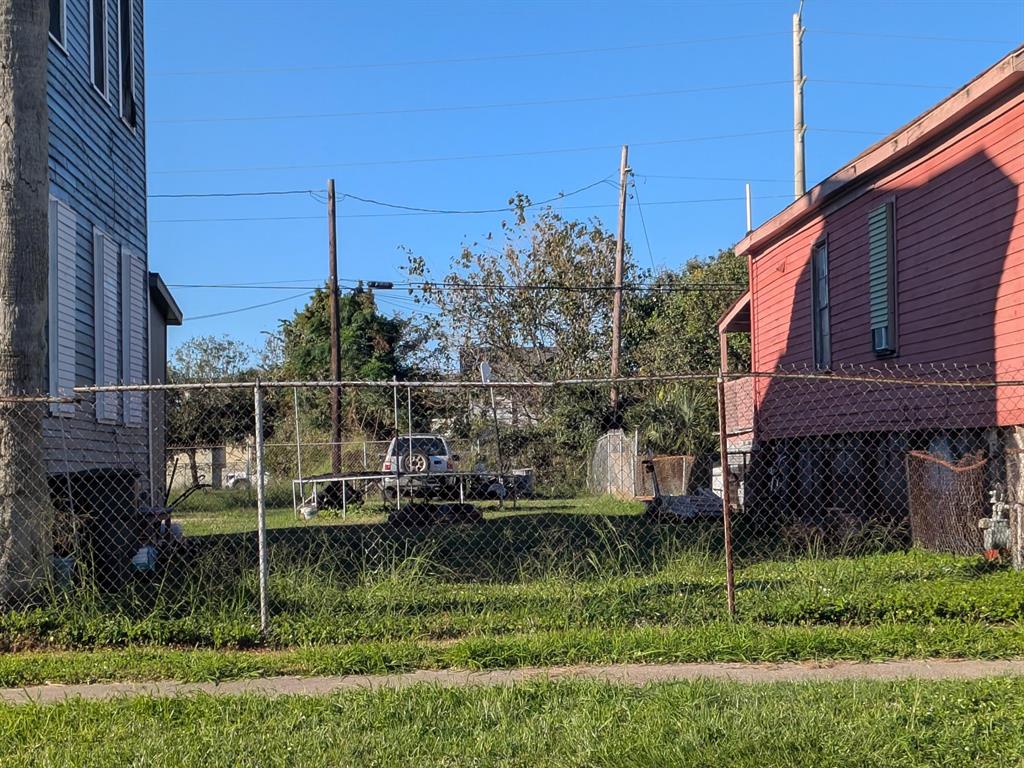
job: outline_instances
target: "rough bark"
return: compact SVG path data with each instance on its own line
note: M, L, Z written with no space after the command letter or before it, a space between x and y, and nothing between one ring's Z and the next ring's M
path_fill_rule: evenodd
M48 117L46 97L49 4L40 0L0 0L0 603L14 603L30 595L48 573L50 549L50 508L42 443L42 423L47 406L39 400L14 402L10 396L42 392L46 353L45 336L48 294Z

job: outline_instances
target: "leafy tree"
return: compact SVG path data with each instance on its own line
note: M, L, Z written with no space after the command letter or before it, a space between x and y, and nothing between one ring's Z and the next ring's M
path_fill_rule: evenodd
M719 343L717 321L745 289L748 281L746 260L728 249L707 260L692 259L678 272L665 272L658 276L656 284L662 288L648 295L644 307L647 316L633 325L633 331L640 336L631 343L634 368L646 374L693 372L716 372L720 365ZM750 366L750 342L746 336L736 336L729 341L730 368L743 370Z
M167 443L170 448L183 450L189 458L190 472L193 484L200 484L196 453L199 448L225 445L242 440L254 433L253 395L250 388L170 389L167 399ZM252 365L253 349L225 336L199 336L182 343L174 352L168 366L169 383L202 383L251 381L259 373Z
M339 329L341 352L341 375L344 380L373 381L410 378L416 368L410 361L421 343L406 320L380 314L372 292L359 287L339 297ZM329 293L325 287L316 291L308 304L280 326L281 350L281 374L285 379L304 380L330 380L330 326ZM390 390L348 389L342 392L344 425L347 431L357 434L376 436L386 432L394 421ZM308 424L317 429L326 429L329 424L329 400L325 391L307 391L302 394L302 409Z
M434 281L423 258L410 254L407 268L411 277L425 281L419 301L438 307L441 320L434 323L440 355L459 359L468 375L480 359L487 358L500 378L527 380L607 375L609 364L616 236L595 219L583 222L568 220L549 208L529 218L525 214L530 198L518 194L509 201L516 214L513 220L502 223L497 245L493 234L484 241L465 245L452 260L447 274ZM628 261L624 281L633 283L647 276ZM636 292L625 291L623 312L628 321Z

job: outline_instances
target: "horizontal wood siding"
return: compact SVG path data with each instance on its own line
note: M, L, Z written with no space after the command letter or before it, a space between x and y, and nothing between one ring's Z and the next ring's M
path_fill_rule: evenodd
M927 147L872 184L849 192L804 226L752 258L753 365L759 371L812 364L810 251L816 239L825 236L829 245L832 352L833 366L882 364L872 350L868 215L886 202L894 203L896 356L886 360L891 364L975 363L993 367L1001 376L1024 380L1024 88L1019 88L935 146ZM778 436L862 430L907 428L951 422L965 427L1024 423L1024 396L1008 388L997 397L976 391L973 397L915 391L914 410L886 405L911 403L905 392L898 395L881 389L853 402L837 403L835 389L781 384L761 379L756 382L759 427Z
M63 49L54 42L49 43L48 76L50 194L74 212L75 260L69 284L60 286L61 301L71 303L74 320L73 349L60 352L73 355L75 384L90 385L97 382L95 308L97 291L102 298L104 286L94 286L94 228L103 234L116 255L124 245L140 258L145 269L147 258L145 146L145 97L143 0L134 0L134 57L137 124L133 129L120 118L117 0L107 0L108 95L105 99L91 84L89 53L89 0L66 0L66 37ZM133 400L132 425L97 423L93 401L79 406L73 414L47 419L44 430L51 472L113 466L138 466L142 475L147 475L148 435L137 416L142 410L141 401ZM106 270L107 290L119 291L119 262L115 257L112 270ZM144 345L147 308L138 303L138 331L133 337ZM113 344L119 343L120 318L116 311L105 330ZM115 352L112 382L123 377ZM148 350L131 350L144 359ZM67 451L69 467L60 467ZM119 405L122 397L111 398ZM120 407L115 416L121 421Z

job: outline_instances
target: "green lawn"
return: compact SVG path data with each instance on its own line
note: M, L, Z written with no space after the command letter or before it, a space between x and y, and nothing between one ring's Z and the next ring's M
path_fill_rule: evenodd
M52 594L35 608L0 613L0 677L9 684L38 681L168 677L215 678L280 671L340 673L454 666L487 667L581 662L833 658L1024 656L1024 574L980 560L915 551L827 557L817 554L741 563L736 573L738 616L731 622L726 611L720 529L715 521L682 525L651 522L636 514L637 506L606 500L529 501L516 510L491 510L479 524L406 529L354 516L338 524L296 524L289 508L272 513L281 526L269 530L271 626L267 636L259 632L256 540L251 531L187 536L188 546L154 575L133 578L117 592L82 587ZM214 495L188 514L215 514L222 522L241 512Z
M191 697L164 700L138 699L101 703L71 702L55 705L0 708L0 766L316 766L710 766L958 766L1018 766L1024 750L1024 680L1000 679L991 681L743 685L712 682L662 684L632 688L592 682L530 683L507 688L436 689L432 687L348 693L319 698Z
M202 492L189 498L175 514L174 520L181 523L185 536L202 536L256 531L257 512L256 499L253 490L232 491L231 490ZM293 511L289 487L270 488L267 495L267 529L294 528L314 529L321 526L378 523L386 519L387 509L375 495L363 503L349 507L344 515L338 510L324 510L311 520L304 520ZM510 500L500 504L494 501L473 502L486 517L492 519L524 514L551 513L586 514L611 516L639 514L643 509L640 503L603 498L539 499Z

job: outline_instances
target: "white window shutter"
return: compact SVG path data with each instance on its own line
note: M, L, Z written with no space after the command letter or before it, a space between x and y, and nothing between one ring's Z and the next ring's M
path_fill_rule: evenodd
M94 302L96 383L101 386L118 384L120 377L120 299L119 292L120 274L119 253L112 241L99 230L94 229L93 247L94 263ZM120 396L116 393L98 393L96 399L96 420L105 423L117 423L120 413Z
M77 278L76 255L76 215L70 207L54 199L50 206L50 389L52 395L71 398L76 382L76 284ZM51 411L55 413L74 413L74 403L52 404Z
M144 259L132 249L122 246L121 253L121 332L122 368L125 384L145 384L146 342L147 305L146 296L146 271ZM125 391L122 404L125 425L141 427L144 423L143 393Z

